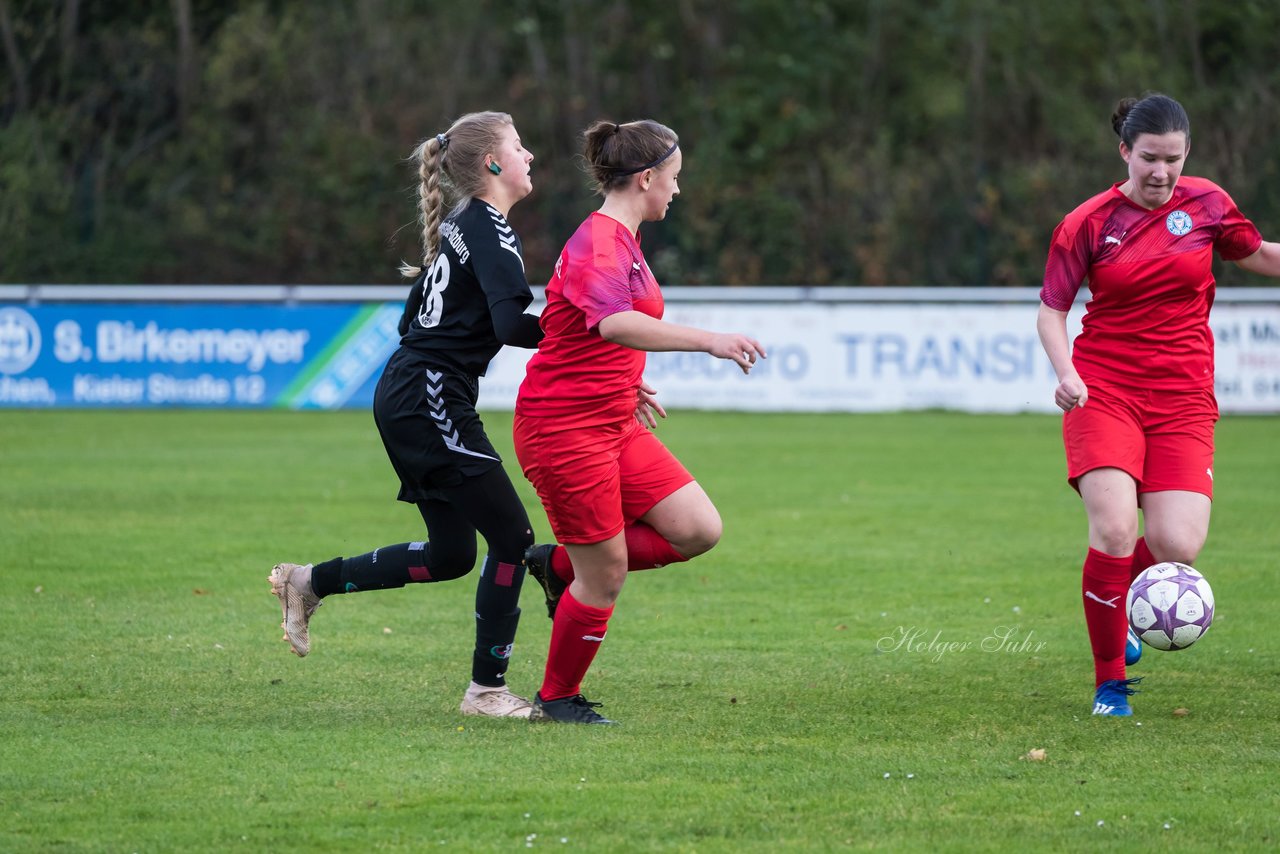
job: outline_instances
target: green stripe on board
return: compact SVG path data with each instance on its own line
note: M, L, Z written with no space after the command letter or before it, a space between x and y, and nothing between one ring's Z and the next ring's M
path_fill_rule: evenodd
M374 313L381 307L381 303L368 303L363 306L318 355L309 362L306 366L281 392L272 403L273 407L281 408L287 407L293 402L293 398L303 391L320 372L325 369L335 356L351 338L363 328Z

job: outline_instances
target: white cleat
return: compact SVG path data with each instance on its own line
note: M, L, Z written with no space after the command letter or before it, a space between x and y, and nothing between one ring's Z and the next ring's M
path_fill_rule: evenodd
M529 718L533 704L528 700L512 693L507 686L494 687L482 686L472 682L466 692L460 706L462 714L495 717Z
M307 656L310 646L308 626L309 620L321 603L321 599L313 593L311 582L312 566L283 563L275 565L269 577L273 594L279 599L282 610L281 628L286 632L283 639L290 643L292 651L300 657Z

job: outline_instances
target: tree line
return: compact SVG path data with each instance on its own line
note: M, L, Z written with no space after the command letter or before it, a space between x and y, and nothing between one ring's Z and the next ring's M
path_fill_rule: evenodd
M1219 181L1265 234L1280 239L1280 135L1274 33L1280 31L1280 4L1258 0L1001 1L997 0L485 0L449 4L404 0L0 0L0 282L384 283L397 281L396 264L420 251L409 150L463 112L491 108L511 112L534 161L535 194L512 210L532 283L545 283L560 246L595 202L577 160L581 131L594 119L656 118L680 133L685 157L679 198L665 222L645 228L645 248L661 281L674 285L1036 285L1052 229L1068 210L1126 176L1108 119L1118 98L1158 89L1183 101L1193 121L1189 173ZM1230 266L1218 275L1223 284L1260 283Z

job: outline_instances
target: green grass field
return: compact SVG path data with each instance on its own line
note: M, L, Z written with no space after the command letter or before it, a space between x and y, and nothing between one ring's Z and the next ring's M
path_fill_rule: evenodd
M1147 654L1131 674L1147 676L1132 720L1091 718L1092 675L1078 592L1086 523L1078 500L1063 481L1057 418L920 414L857 416L675 413L660 431L715 499L726 522L720 547L687 565L632 576L585 689L622 727L595 729L464 718L456 710L469 674L473 580L332 598L313 620L313 654L299 661L280 639L278 607L265 579L275 561L311 562L422 536L415 509L394 501L394 478L367 413L0 411L0 851L390 850L561 851L1079 850L1266 850L1280 845L1280 661L1275 572L1280 549L1279 418L1228 418L1219 425L1215 522L1198 564L1215 587L1219 616L1212 632L1191 651ZM550 625L532 581L509 681L529 693L540 681ZM491 414L490 432L509 459L510 415ZM542 538L548 528L530 488L514 473Z

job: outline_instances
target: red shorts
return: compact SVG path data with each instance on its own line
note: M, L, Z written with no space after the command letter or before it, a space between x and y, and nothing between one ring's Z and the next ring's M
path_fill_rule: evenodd
M1077 490L1079 477L1096 468L1111 467L1126 471L1137 483L1139 493L1175 490L1198 492L1212 498L1214 441L1214 426L1219 416L1213 389L1189 390L1134 389L1089 382L1087 403L1066 413L1062 424L1069 483Z
M559 543L590 544L607 541L649 511L657 503L695 479L653 434L629 416L625 423L566 429L557 418L517 416L514 425L514 445L522 470L537 492Z

